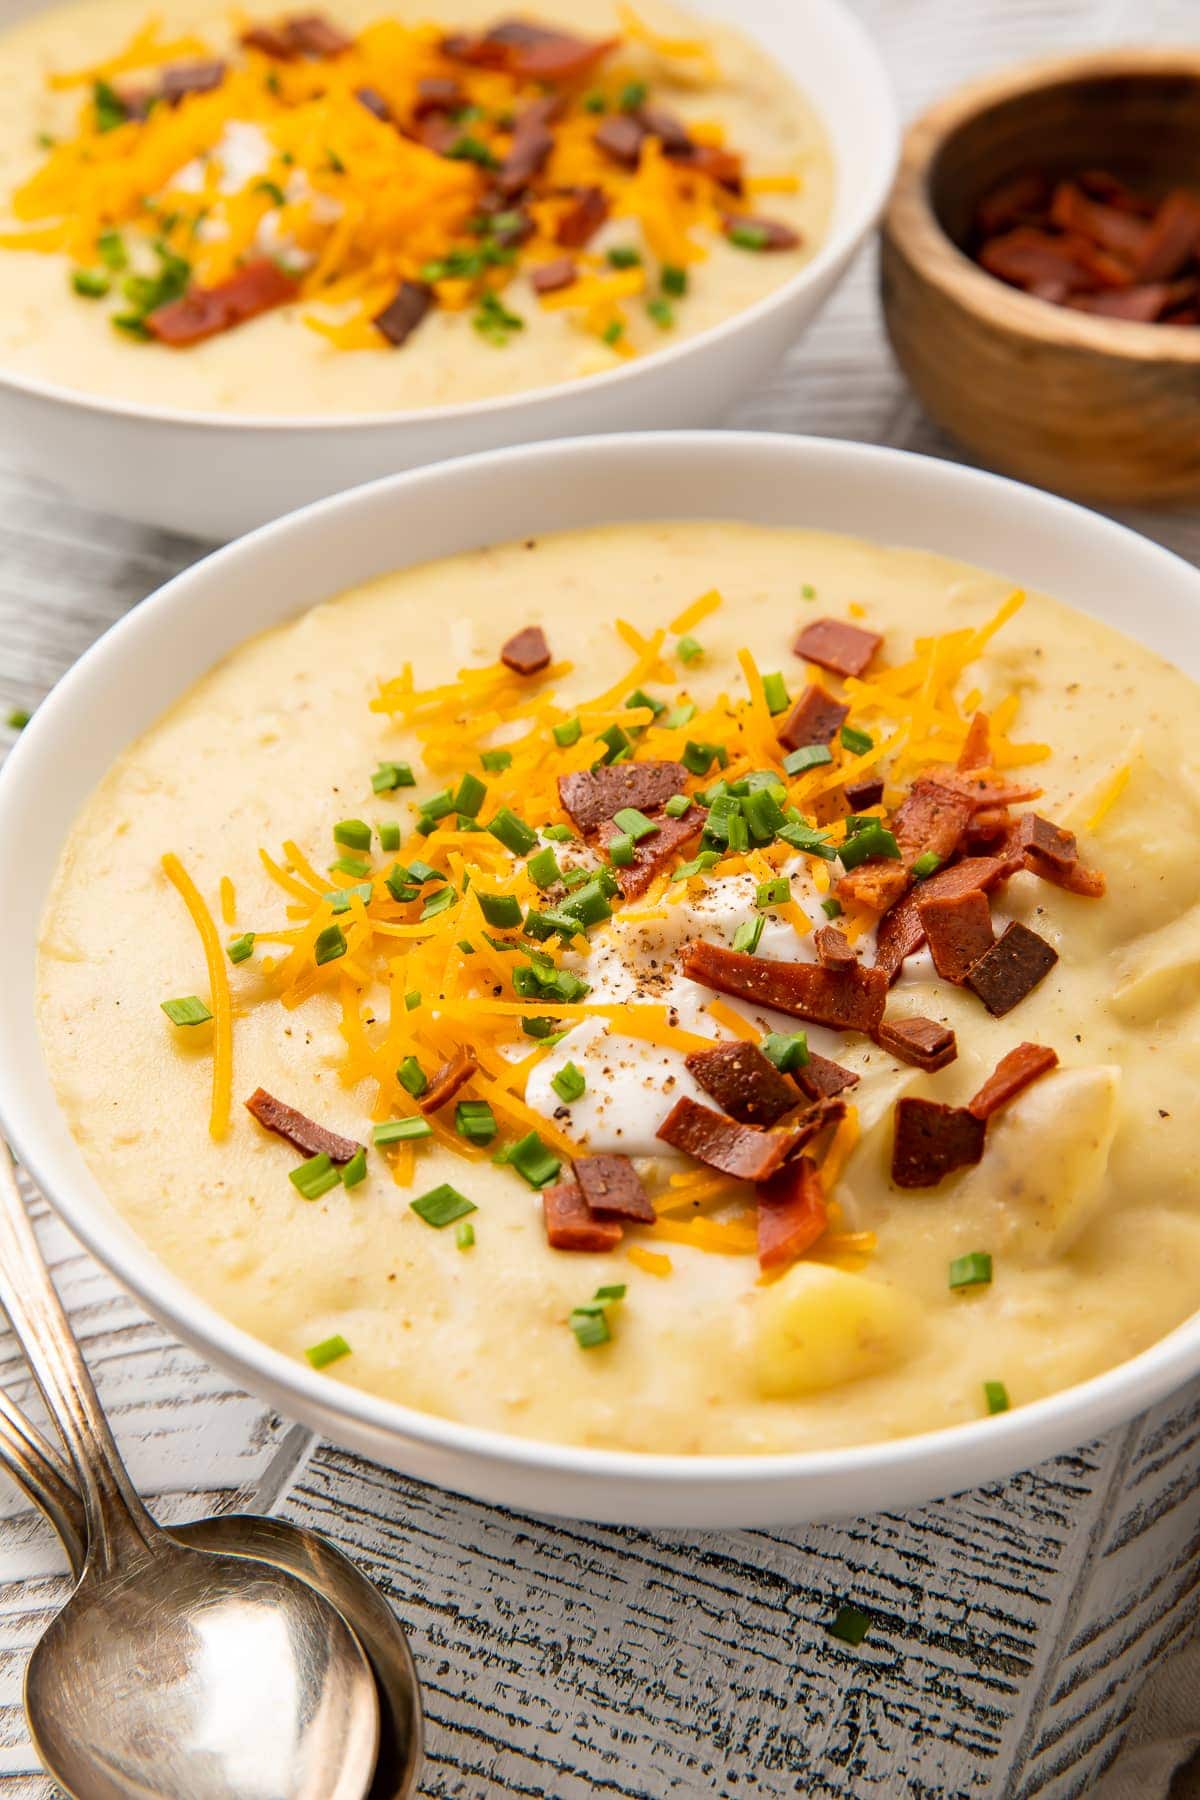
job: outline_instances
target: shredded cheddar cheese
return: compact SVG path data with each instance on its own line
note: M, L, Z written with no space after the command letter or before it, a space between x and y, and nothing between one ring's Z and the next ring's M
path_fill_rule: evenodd
M210 1134L217 1141L228 1134L231 1106L232 1066L232 1005L225 959L211 914L200 893L175 854L168 851L162 858L163 871L179 893L200 935L209 978L213 1024L212 1093L210 1116Z

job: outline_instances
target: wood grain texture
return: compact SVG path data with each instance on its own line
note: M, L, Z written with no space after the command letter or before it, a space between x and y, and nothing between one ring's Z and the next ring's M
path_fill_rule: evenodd
M863 1518L848 1525L773 1533L649 1534L525 1518L427 1489L287 1428L172 1341L84 1255L42 1206L37 1225L136 1477L163 1517L196 1515L230 1501L280 1510L328 1531L385 1587L412 1636L428 1691L431 1753L425 1793L467 1800L507 1794L545 1800L637 1795L638 1800L803 1796L824 1800L1075 1800L1114 1753L1148 1659L1193 1628L1200 1563L1196 1503L1200 1386L1103 1442L1010 1481L898 1517L884 1511L887 1495L863 1492ZM96 516L0 468L0 711L33 704L108 622L203 550L201 546ZM1154 35L1170 41L1195 34L1184 0L985 0L967 9L943 0L857 0L856 10L880 38L909 115L951 84L1009 59ZM877 315L873 254L866 256L817 328L735 421L746 426L862 438L941 456L960 455L920 411L888 352ZM50 1785L36 1772L20 1712L20 1681L27 1649L65 1595L65 1561L47 1532L0 1489L0 1793L4 1800L47 1800ZM1200 561L1200 519L1125 514L1126 520ZM868 1607L875 1623L858 1652L831 1640L826 1626L844 1598ZM0 1378L22 1399L28 1391L10 1339L0 1337Z

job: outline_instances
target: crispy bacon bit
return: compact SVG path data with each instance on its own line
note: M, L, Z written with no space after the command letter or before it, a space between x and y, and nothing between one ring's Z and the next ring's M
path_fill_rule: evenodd
M365 84L355 90L355 97L376 119L385 124L394 124L394 119L387 101L377 89Z
M344 1164L350 1161L363 1146L315 1122L298 1110L286 1104L259 1086L244 1104L261 1125L286 1139L307 1156L326 1155L336 1164Z
M910 1017L881 1023L875 1035L875 1041L901 1061L931 1073L941 1069L957 1057L957 1045L954 1031L943 1024L926 1018Z
M778 252L791 250L799 247L803 240L797 231L783 222L754 215L737 213L726 215L721 224L726 236L731 238L738 234L742 234L755 240L752 248L764 252Z
M558 291L571 285L577 279L578 271L575 259L564 255L531 269L530 280L535 292L542 294Z
M416 99L413 108L413 116L419 119L432 112L454 112L467 104L467 95L455 77L422 77L418 82Z
M972 966L994 943L994 934L987 895L981 889L971 889L957 894L927 894L917 891L917 908L921 926L928 941L936 972L945 980L961 984Z
M589 41L563 30L511 19L494 26L482 35L454 34L444 39L440 48L451 59L478 66L503 69L520 81L552 83L570 81L586 73L614 47L614 41Z
M496 187L508 198L519 193L541 169L553 149L555 139L549 125L560 108L560 101L554 96L534 100L517 116L508 152L496 176Z
M885 784L881 778L870 778L854 783L847 784L843 790L845 800L850 811L856 814L861 814L881 803Z
M417 1102L423 1114L429 1115L439 1110L450 1101L477 1071L479 1065L473 1053L469 1049L461 1048L436 1073L431 1080L428 1088Z
M675 819L660 814L656 816L657 831L635 843L633 864L614 869L623 897L628 900L636 897L645 891L658 874L672 865L677 854L702 832L706 815L698 807L692 807L679 818Z
M354 41L329 21L319 15L295 15L284 19L276 26L257 24L242 33L241 42L275 59L286 61L301 56L316 60L328 59L341 54L352 47Z
M810 684L799 697L777 732L778 740L789 751L810 745L831 743L849 714L849 707L837 700L818 684Z
M828 1227L828 1209L816 1164L809 1157L799 1156L757 1188L758 1260L762 1269L769 1269L794 1262L816 1243Z
M186 347L230 329L270 309L290 302L298 294L298 284L272 261L264 259L247 265L225 281L210 288L193 287L179 299L150 312L144 323L159 342L174 347Z
M586 835L611 821L617 811L629 807L645 812L662 804L685 787L689 775L681 763L662 760L621 763L559 777L558 786L561 803L579 830Z
M911 884L911 879L906 869L892 858L870 859L838 880L836 891L839 898L865 907L879 914L884 914L900 900Z
M894 1135L891 1180L899 1188L921 1188L934 1186L954 1170L979 1163L983 1155L986 1123L966 1108L951 1106L918 1097L906 1096L897 1101L894 1111Z
M855 966L858 960L855 952L844 932L831 923L817 928L813 934L813 941L819 961L825 968L842 972Z
M795 1069L795 1080L804 1093L811 1099L831 1098L857 1085L862 1078L859 1074L810 1050L807 1063Z
M798 1133L784 1129L766 1131L754 1126L739 1123L694 1101L689 1097L682 1097L656 1131L658 1138L703 1163L735 1178L757 1182L766 1180L778 1170L797 1146Z
M961 773L988 767L990 763L990 723L988 714L977 710L973 716L956 766Z
M884 970L890 980L894 980L906 957L920 949L926 939L917 904L935 896L954 895L976 888L990 890L1012 870L1005 858L997 857L968 857L948 868L939 871L922 882L918 891L910 892L883 917L877 933L875 967Z
M569 1251L601 1253L613 1250L621 1240L624 1230L618 1219L597 1219L591 1212L576 1182L564 1182L542 1190L542 1200L547 1241L552 1248Z
M655 1210L631 1161L627 1157L616 1155L596 1155L575 1159L573 1166L577 1184L587 1206L592 1214L601 1218L620 1218L650 1224L655 1223Z
M603 189L595 186L588 186L574 190L573 204L559 219L555 232L555 241L564 248L575 249L584 247L608 218L608 201Z
M506 640L501 649L499 659L503 665L517 673L527 676L538 672L547 667L551 659L551 652L543 628L536 625L523 628Z
M597 148L612 160L625 168L637 168L642 145L647 135L646 129L636 117L630 114L615 113L606 117L593 134L593 141Z
M373 320L375 327L393 347L402 346L421 323L433 304L433 291L427 284L404 280L392 300Z
M998 940L970 969L964 983L980 997L992 1016L1005 1016L1047 975L1058 959L1057 953L1047 941L1019 921L1012 921Z
M1009 1103L1030 1084L1058 1065L1058 1056L1054 1049L1023 1041L1002 1058L992 1073L969 1102L969 1110L978 1118L987 1120L998 1110Z
M757 1045L735 1039L685 1056L686 1066L698 1084L712 1097L723 1112L741 1122L770 1127L801 1104L801 1097L795 1085L771 1061Z
M922 854L933 853L943 862L953 855L976 809L976 802L969 794L932 776L919 777L893 817L893 830L905 864L911 866Z
M753 956L697 940L684 947L680 965L685 976L704 985L760 1005L837 1029L873 1033L882 1018L888 987L887 977L880 971L859 966L840 974L811 963L785 962Z
M882 645L883 636L835 618L825 617L808 624L796 638L793 648L796 655L843 676L861 677Z

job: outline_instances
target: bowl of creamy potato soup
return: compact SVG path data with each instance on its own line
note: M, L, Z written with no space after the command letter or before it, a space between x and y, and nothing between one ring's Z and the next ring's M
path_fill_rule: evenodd
M1200 956L1191 858L1200 793L1195 572L1135 536L1042 494L899 454L785 439L659 435L518 450L380 484L290 519L186 573L101 640L44 705L0 781L5 931L0 1082L14 1140L72 1226L168 1320L286 1408L408 1470L520 1503L633 1519L780 1518L960 1487L1072 1442L1147 1401L1200 1362L1200 1207L1189 1101L1200 1052Z
M894 116L873 50L834 0L785 16L762 0L726 23L718 7L687 14L661 0L586 0L509 15L489 0L334 0L323 13L262 10L234 16L205 0L169 0L148 16L142 0L62 0L23 16L0 36L8 92L0 133L0 377L31 406L70 405L75 426L119 415L135 466L47 444L51 473L136 516L224 535L335 487L447 452L596 426L713 421L805 326L873 221L894 163ZM251 479L213 485L213 435L248 459Z

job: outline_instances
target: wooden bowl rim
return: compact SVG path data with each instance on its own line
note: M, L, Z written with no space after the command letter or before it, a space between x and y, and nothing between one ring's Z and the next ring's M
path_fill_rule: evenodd
M929 191L930 171L949 138L970 120L1004 102L1051 87L1105 77L1190 75L1200 81L1200 49L1147 46L1043 57L965 83L934 103L909 126L903 141L897 175L883 221L883 237L905 256L920 279L986 322L1034 346L1088 352L1135 363L1200 366L1200 327L1112 320L1057 306L1008 286L975 263L948 235L934 214Z

